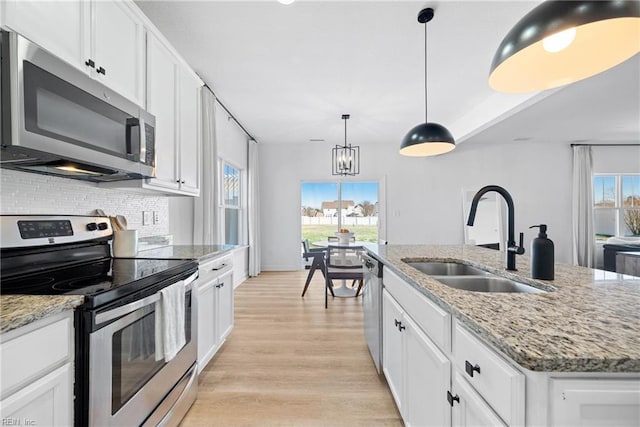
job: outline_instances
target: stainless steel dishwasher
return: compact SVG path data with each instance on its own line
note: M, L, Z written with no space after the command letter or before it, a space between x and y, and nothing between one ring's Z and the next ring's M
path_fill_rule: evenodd
M363 302L364 312L364 332L368 347L377 370L380 375L382 372L382 271L383 273L382 263L367 254L363 254L364 272Z

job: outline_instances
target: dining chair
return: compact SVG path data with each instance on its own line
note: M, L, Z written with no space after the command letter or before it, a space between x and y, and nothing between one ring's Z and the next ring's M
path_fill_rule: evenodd
M329 291L334 297L333 288L333 280L350 280L357 281L359 284L354 297L359 297L363 284L363 266L361 256L362 248L333 248L329 247L326 252L325 265L325 281L326 285L325 294L325 309L328 308L328 295Z
M311 282L313 276L316 270L320 270L324 277L326 273L325 258L325 248L313 248L309 251L302 254L305 259L312 259L308 274L305 283L301 297L304 297L309 286ZM331 290L332 295L333 297L333 288ZM307 248L308 246L308 240L307 242ZM304 247L304 240L303 245Z
M309 240L307 239L302 240L303 255L303 259L308 263L309 261L310 256L306 255L306 254L310 253L319 252L324 252L326 248L310 248ZM306 264L304 269L310 269L311 265L311 264Z

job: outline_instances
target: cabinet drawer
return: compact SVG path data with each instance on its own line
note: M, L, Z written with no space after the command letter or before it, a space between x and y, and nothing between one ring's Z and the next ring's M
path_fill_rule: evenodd
M472 386L508 425L524 425L525 385L525 376L500 357L495 352L480 341L456 321L454 335L454 346L453 350L455 367Z
M393 296L418 325L445 353L449 353L451 349L451 315L439 307L386 267L384 267L383 276L383 282L384 286Z
M5 396L13 391L46 374L69 360L71 355L72 331L71 314L64 318L53 322L49 319L45 319L24 327L25 333L20 335L20 330L16 330L17 336L1 343L1 374L2 396Z
M227 271L231 269L232 264L232 260L230 256L225 256L220 258L216 258L212 260L204 262L199 265L199 276L198 283L205 283L213 278L217 278L223 274Z

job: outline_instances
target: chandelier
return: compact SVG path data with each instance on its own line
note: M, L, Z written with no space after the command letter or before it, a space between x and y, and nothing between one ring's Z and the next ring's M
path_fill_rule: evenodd
M343 146L337 145L332 149L332 175L349 176L354 176L360 173L360 167L359 146L353 146L347 143L347 121L351 116L348 114L343 114L342 119L344 120L345 132L345 141Z

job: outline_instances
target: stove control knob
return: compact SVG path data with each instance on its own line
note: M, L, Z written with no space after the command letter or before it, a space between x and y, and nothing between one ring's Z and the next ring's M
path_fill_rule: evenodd
M87 224L86 227L88 231L93 231L97 230L98 226L96 223L92 222Z
M108 224L105 222L101 222L103 223L98 223L97 227L98 227L99 230L107 230L108 228Z

